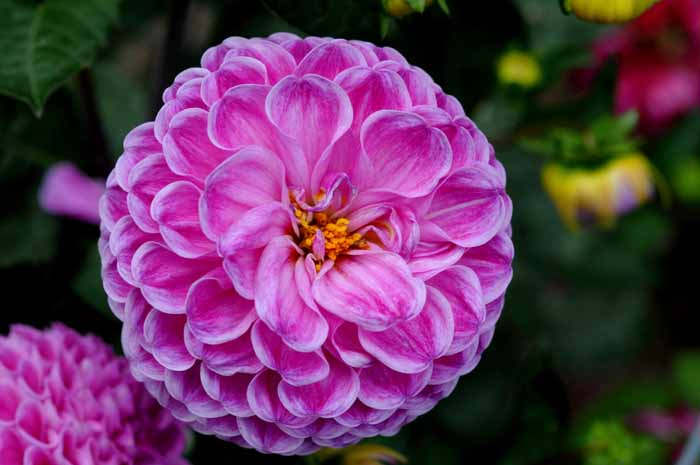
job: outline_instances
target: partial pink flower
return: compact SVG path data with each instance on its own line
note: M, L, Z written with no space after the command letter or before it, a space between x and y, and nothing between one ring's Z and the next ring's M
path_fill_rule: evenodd
M203 54L202 67L185 70L164 93L164 105L153 122L136 127L128 136L101 201L103 280L114 311L123 321L123 345L135 374L174 415L199 430L269 454L308 454L322 447L343 447L370 436L395 434L402 426L427 411L453 390L459 377L473 370L491 339L512 274L513 248L509 231L512 205L505 189L505 172L487 139L465 115L459 103L441 90L423 70L410 65L397 51L363 42L298 36L284 33L261 39L230 38Z
M647 134L655 135L666 129L680 117L695 109L700 108L700 3L696 0L662 0L633 22L596 42L594 49L597 69L609 58L616 57L619 68L615 93L615 110L620 114L634 109L640 114L640 129Z
M188 465L181 457L185 446L185 432L183 426L161 407L131 375L127 361L114 355L110 348L95 336L82 336L67 327L56 324L44 331L21 325L12 326L9 336L0 337L0 461L4 465L59 465L64 464L87 465Z
M46 212L56 215L63 215L94 224L99 224L100 218L98 205L100 198L105 191L104 182L91 179L84 175L79 169L69 162L64 162L53 165L47 172L39 191L39 204Z

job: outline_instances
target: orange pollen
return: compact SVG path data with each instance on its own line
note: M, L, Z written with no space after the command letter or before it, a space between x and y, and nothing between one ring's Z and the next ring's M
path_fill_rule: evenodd
M338 256L352 249L368 249L368 245L360 233L348 233L349 220L343 217L332 220L327 213L321 212L311 213L303 210L295 199L290 196L299 228L299 246L308 252L313 252L313 244L316 237L317 231L321 231L324 239L325 251L324 259L336 260ZM317 272L321 267L321 261L317 261L316 266Z

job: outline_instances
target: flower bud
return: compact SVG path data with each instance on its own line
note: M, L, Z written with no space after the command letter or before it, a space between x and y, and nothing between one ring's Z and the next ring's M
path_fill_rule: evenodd
M407 0L382 0L383 6L386 12L391 16L399 18L405 16L409 15L417 11ZM425 7L430 6L435 0L425 0Z
M505 85L513 85L527 89L537 86L540 82L542 77L542 73L540 65L537 59L531 54L525 52L513 50L505 53L499 59L497 66L498 81Z
M640 15L659 0L561 0L562 9L568 14L573 13L582 20L599 23L622 23L633 20Z
M542 179L544 188L551 198L564 222L573 230L589 224L598 224L602 226L612 226L618 217L649 201L653 196L655 188L653 167L642 154L631 154L610 160L602 166L593 169L579 168L571 168L555 163L551 163L545 166L542 173Z

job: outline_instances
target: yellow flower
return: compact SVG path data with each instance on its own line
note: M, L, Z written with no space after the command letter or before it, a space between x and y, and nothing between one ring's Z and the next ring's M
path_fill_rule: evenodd
M531 88L540 83L542 75L540 64L534 56L528 53L520 51L509 51L501 56L497 65L497 72L499 81L503 84L510 85L516 85L525 88Z
M386 12L390 15L397 18L405 16L416 12L406 0L383 0L383 5ZM435 0L426 0L425 5L426 7L431 5Z
M544 188L554 203L564 223L573 230L579 229L582 225L594 223L604 226L613 226L617 217L649 201L655 193L654 170L648 160L641 154L635 153L613 159L601 166L593 169L579 168L569 168L553 163L547 165L543 168L542 179Z
M659 0L562 0L562 5L567 14L572 12L579 18L587 21L601 23L623 23L636 18Z
M403 455L387 447L375 444L362 444L341 449L324 449L315 454L321 463L336 457L340 457L340 465L363 465L404 464L408 461Z

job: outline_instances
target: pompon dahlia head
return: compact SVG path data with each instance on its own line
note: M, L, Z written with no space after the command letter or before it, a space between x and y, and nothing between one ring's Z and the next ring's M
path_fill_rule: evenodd
M185 447L185 429L168 411L162 408L130 374L127 361L114 355L109 347L94 336L83 336L59 324L44 331L21 325L13 326L8 336L0 336L0 464L10 465L188 465L181 457Z
M371 436L395 434L401 426L427 411L454 389L458 377L473 369L492 336L512 273L513 250L509 230L512 205L505 191L505 173L486 138L465 115L457 100L443 93L425 72L411 65L395 50L366 43L279 33L265 39L230 38L203 54L202 67L185 70L164 93L164 105L153 122L140 125L125 138L124 151L107 182L107 190L101 201L103 279L114 312L123 320L123 345L134 372L163 405L194 428L267 453L309 454L321 446L342 447Z

